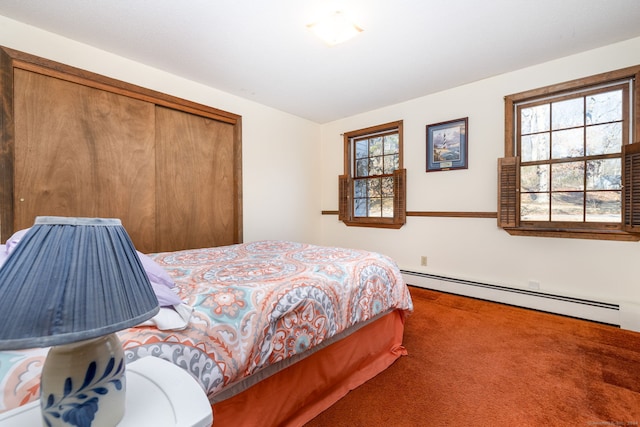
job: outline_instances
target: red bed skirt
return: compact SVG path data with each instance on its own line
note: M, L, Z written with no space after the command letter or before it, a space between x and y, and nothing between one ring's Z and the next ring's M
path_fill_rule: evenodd
M237 395L213 405L214 427L249 427L302 426L348 393L387 368L399 357L408 354L402 344L404 325L404 312L394 311L356 331L347 337L320 350L308 357L263 380Z

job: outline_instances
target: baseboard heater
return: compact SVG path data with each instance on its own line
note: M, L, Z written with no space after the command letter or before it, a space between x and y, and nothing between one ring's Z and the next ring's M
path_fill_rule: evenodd
M615 304L551 294L533 290L516 288L442 276L419 272L400 270L407 284L439 291L486 300L557 314L613 325L620 326L620 306Z

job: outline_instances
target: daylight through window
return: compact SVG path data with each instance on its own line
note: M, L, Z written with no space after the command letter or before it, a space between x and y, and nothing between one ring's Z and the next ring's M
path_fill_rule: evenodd
M394 195L393 174L399 167L399 133L395 132L353 139L354 151L354 168L355 174L353 178L354 206L354 217L382 217L393 218Z
M637 66L511 95L505 97L505 158L499 159L498 178L498 224L512 235L524 235L622 240L640 240L640 147L638 135L640 97L636 83L640 73L640 66Z
M521 199L520 203L521 221L580 222L621 222L622 163L621 159L622 145L627 139L623 133L624 118L628 116L628 105L623 102L628 96L629 83L617 86L540 102L517 105L519 122L520 184Z
M396 228L404 224L405 172L402 168L402 121L351 132L344 134L345 141L345 174L340 177L340 219L348 225L358 225Z

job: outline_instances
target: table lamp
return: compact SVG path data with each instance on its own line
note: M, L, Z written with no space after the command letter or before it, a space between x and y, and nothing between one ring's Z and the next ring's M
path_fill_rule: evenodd
M37 217L34 224L9 256L0 270L0 350L50 347L41 376L40 402L44 426L116 426L124 415L126 382L124 353L116 332L136 325L154 316L159 310L158 301L133 245L119 219L54 217Z

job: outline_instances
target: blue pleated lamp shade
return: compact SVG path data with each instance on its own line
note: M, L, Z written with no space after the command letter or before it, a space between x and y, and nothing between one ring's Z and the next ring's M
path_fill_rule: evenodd
M134 326L154 316L159 310L158 301L133 245L119 219L52 217L38 217L0 269L0 350L54 346L94 338Z

